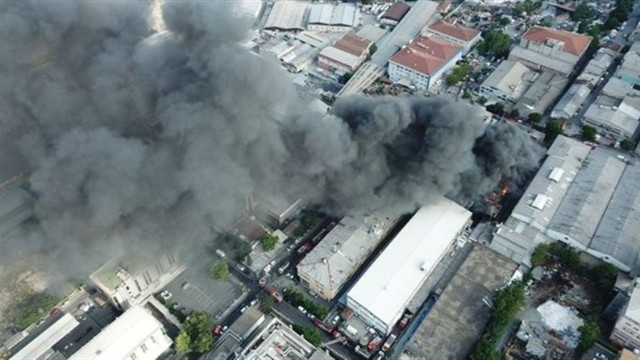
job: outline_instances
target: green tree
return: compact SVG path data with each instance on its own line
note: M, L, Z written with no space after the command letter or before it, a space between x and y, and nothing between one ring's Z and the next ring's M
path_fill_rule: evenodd
M587 275L589 278L601 291L606 292L611 290L618 273L617 267L607 263L602 263L587 269Z
M308 342L317 347L321 345L322 343L322 338L321 334L318 329L317 329L313 327L306 327L303 332L304 337Z
M467 90L466 89L463 91L463 95L462 98L465 99L471 99L472 97L471 93Z
M581 136L583 140L590 141L594 141L596 138L597 133L598 133L596 128L592 126L586 125L582 127L581 132Z
M266 296L260 303L260 310L264 313L270 313L272 309L275 304L275 300L270 296Z
M346 72L348 73L345 73L341 76L340 76L338 80L340 84L345 84L350 80L353 75L351 72Z
M44 293L40 293L30 296L27 300L20 303L16 309L12 313L14 314L11 319L14 324L23 329L36 322L41 318L48 315L53 307L60 301L59 297L54 296Z
M519 113L518 109L515 108L513 109L509 112L509 116L512 118L516 119L519 118Z
M563 130L562 124L560 122L554 121L548 121L547 124L545 128L545 134L544 143L548 146L552 144L555 140L558 135L562 134Z
M479 96L476 100L477 103L481 105L483 105L489 100L483 96Z
M261 245L264 251L270 251L274 249L278 241L278 238L274 235L270 234L266 234L261 240Z
M539 113L535 112L528 114L528 119L530 122L535 124L540 122L542 118L542 115Z
M499 23L501 26L505 26L511 23L511 20L507 17L501 17L499 21Z
M589 27L590 23L586 21L581 21L579 24L577 31L578 33L583 34L587 33L589 31Z
M471 66L467 63L461 63L455 67L451 73L446 77L446 82L448 86L454 85L461 81L469 74L471 70Z
M591 348L600 334L600 329L596 318L592 317L587 317L584 321L583 325L578 328L578 332L580 333L580 341L576 350L576 355L581 355Z
M484 40L479 43L477 49L480 54L484 56L491 54L495 55L498 58L506 58L509 52L511 44L511 39L508 34L503 33L495 30L490 30L482 34Z
M201 332L195 342L195 349L197 353L203 354L209 352L213 347L214 343L213 336L210 330L205 332Z
M502 102L496 102L498 103L491 104L486 106L486 110L492 113L500 116L504 114L504 104L500 103Z
M373 55L377 50L378 49L376 44L374 43L373 43L369 50L369 55Z
M634 146L635 148L633 141L629 139L625 139L620 142L620 148L626 151L630 151L634 150Z
M182 330L176 338L175 341L175 349L178 354L182 355L190 353L192 351L191 346L191 340L189 336L186 331Z
M228 280L229 275L229 271L228 262L225 260L218 260L213 263L210 269L210 275L213 279L225 281Z
M574 11L571 16L572 20L576 22L585 21L591 20L593 16L592 12L586 3L582 2L582 3L575 7Z
M538 266L542 265L547 262L548 252L549 246L546 244L539 244L534 250L531 256L531 262L533 266Z
M204 312L192 311L183 323L183 333L187 334L189 341L189 347L199 353L205 353L209 351L213 348L213 336L210 330L211 326L211 318L208 313Z

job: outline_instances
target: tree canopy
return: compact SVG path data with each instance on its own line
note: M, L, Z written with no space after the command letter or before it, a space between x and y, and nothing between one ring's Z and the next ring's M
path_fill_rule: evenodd
M581 132L581 136L584 140L589 141L593 141L595 140L598 133L596 128L592 126L586 125L582 127Z
M629 139L625 139L620 142L620 148L626 151L630 151L634 150L634 146L635 148L633 141Z
M212 265L210 269L210 275L213 279L225 281L228 280L229 275L229 271L228 262L225 260L220 259L222 260L215 261Z
M182 355L190 353L192 351L191 344L191 340L187 332L183 331L178 334L178 335L175 340L175 349L178 354Z
M562 134L563 130L563 127L561 123L556 121L549 121L546 125L545 130L545 134L544 143L548 146L552 144L555 140L558 135Z
M511 44L511 39L508 34L503 33L495 30L490 30L483 34L483 38L484 40L479 43L477 49L480 54L484 56L492 54L498 58L505 58L508 56Z
M472 68L468 63L462 62L454 68L452 72L446 77L446 82L448 86L454 85L461 81L471 72Z
M504 104L500 103L502 102L496 102L498 103L491 104L486 106L486 110L492 113L500 116L504 114Z
M578 328L581 338L576 351L577 355L581 355L591 348L600 334L600 329L596 318L592 317L587 317L584 321L583 325Z
M261 245L264 251L270 251L274 249L278 241L278 239L275 235L271 234L266 234L261 240Z
M176 339L176 351L183 354L193 351L202 354L211 350L214 344L213 337L211 330L211 318L209 314L205 312L192 311L186 319L183 325L183 329ZM178 342L180 342L180 348L182 352L178 351Z
M574 11L571 16L572 20L576 22L592 20L593 14L591 10L585 2L582 2L575 7Z
M320 332L318 329L309 326L309 327L304 328L303 333L304 337L308 342L317 347L321 345L322 343L322 337Z
M542 120L542 116L541 114L536 112L533 112L528 115L528 120L532 123L538 123Z

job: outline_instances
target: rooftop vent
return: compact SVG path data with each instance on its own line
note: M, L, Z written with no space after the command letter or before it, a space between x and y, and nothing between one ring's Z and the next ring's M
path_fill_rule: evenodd
M535 198L532 204L533 207L540 210L543 210L545 205L548 200L548 198L546 195L542 194L538 194Z
M559 182L561 179L564 173L564 171L563 169L558 167L554 167L550 173L548 177L550 179L556 182Z

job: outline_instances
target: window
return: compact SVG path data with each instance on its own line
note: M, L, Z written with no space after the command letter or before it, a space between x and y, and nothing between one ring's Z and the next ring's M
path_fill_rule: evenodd
M148 349L145 343L143 343L140 348L141 348L142 352L145 353L146 353L146 352Z

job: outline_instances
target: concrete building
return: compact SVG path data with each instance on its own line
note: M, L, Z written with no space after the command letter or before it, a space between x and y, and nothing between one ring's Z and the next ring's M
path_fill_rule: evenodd
M267 321L267 316L257 309L252 307L244 313L229 327L228 331L225 332L217 339L215 348L208 358L214 360L228 359L233 354L237 358L242 351L244 343L251 339L252 335Z
M565 88L568 83L568 79L564 76L559 74L547 71L541 71L516 103L516 107L521 115L525 116L534 112L542 114L561 96Z
M341 3L337 5L325 3L319 4L312 4L310 10L308 21L308 30L322 32L349 32L360 24L360 13L356 3Z
M570 74L579 60L587 49L592 39L592 37L556 29L534 26L525 33L522 37L519 45L512 49L509 55L509 60L517 60L534 69L541 70L546 70L566 76Z
M444 254L452 247L458 234L463 231L471 217L471 213L448 199L442 198L418 210L418 211L348 292L346 299L346 305L353 310L356 315L383 334L389 334L404 312L407 305L441 259Z
M307 31L300 32L296 36L296 40L300 41L309 45L316 48L322 48L330 43L330 39L320 34L315 33Z
M30 341L24 340L29 342L23 347L18 350L13 349L14 355L8 358L11 360L44 360L53 358L55 356L55 352L52 348L55 344L63 338L79 325L79 323L74 316L67 313L65 313L47 328Z
M610 340L623 346L634 350L636 349L640 349L640 289L637 284L636 284L628 303L618 319L610 337Z
M615 57L616 53L612 50L601 46L596 53L579 76L576 81L588 84L591 88L595 87L600 81Z
M238 358L244 360L260 360L264 359L277 360L295 359L304 360L330 360L333 358L323 350L317 349L311 344L278 319L274 317L246 345Z
M332 45L321 50L318 56L318 66L323 69L341 74L355 71L366 59L369 54L369 51L373 43L369 40L354 34L346 34Z
M305 27L304 19L308 8L308 3L300 1L279 0L275 2L267 19L264 28L268 30L289 31L303 31Z
M144 304L151 295L159 291L181 273L186 268L183 264L177 261L173 254L170 252L155 259L152 264L140 265L140 259L115 259L108 262L93 273L89 277L92 282L109 300L115 307L124 310L136 305Z
M401 50L390 58L388 71L390 79L395 82L403 81L408 82L419 90L426 91L441 78L443 74L453 67L457 61L461 59L463 51L463 47L449 42L439 37L428 37L420 36L412 41Z
M363 220L348 216L343 218L297 266L297 270L301 283L326 300L332 300L356 271L382 240L395 222L395 219L378 215L373 215Z
M126 311L112 323L105 328L89 342L69 358L69 360L84 360L88 359L99 360L111 360L115 359L132 360L155 360L172 346L172 340L165 334L163 325L146 310L139 306L134 306Z
M403 2L396 2L391 5L387 10L380 18L380 23L392 26L396 26L408 12L411 7L408 3L401 1Z
M274 228L279 228L286 222L298 214L302 209L303 200L299 199L291 201L275 196L265 196L259 198L257 206L257 215L268 224Z
M607 138L617 141L632 137L637 130L640 118L640 97L626 96L622 99L601 95L588 109L583 118L583 123L596 127L599 133Z
M481 39L481 32L455 23L446 22L442 20L439 20L424 29L422 33L423 36L438 36L452 43L462 46L465 54Z
M494 250L518 262L529 265L529 255L538 243L553 241L561 241L600 260L610 263L626 273L640 270L640 189L636 186L640 179L640 166L629 161L617 151L602 147L592 148L575 140L559 137L548 152L548 157L508 219L495 235L491 245Z
M515 104L521 98L524 93L539 74L526 66L522 62L505 60L484 80L480 87L480 93L487 98L504 102L509 102Z
M388 31L377 26L370 24L366 24L361 27L355 34L370 41L374 43L378 42L380 39L388 33Z
M551 118L560 118L569 119L575 115L581 107L584 102L591 91L591 89L586 83L574 83L567 91L552 110Z

